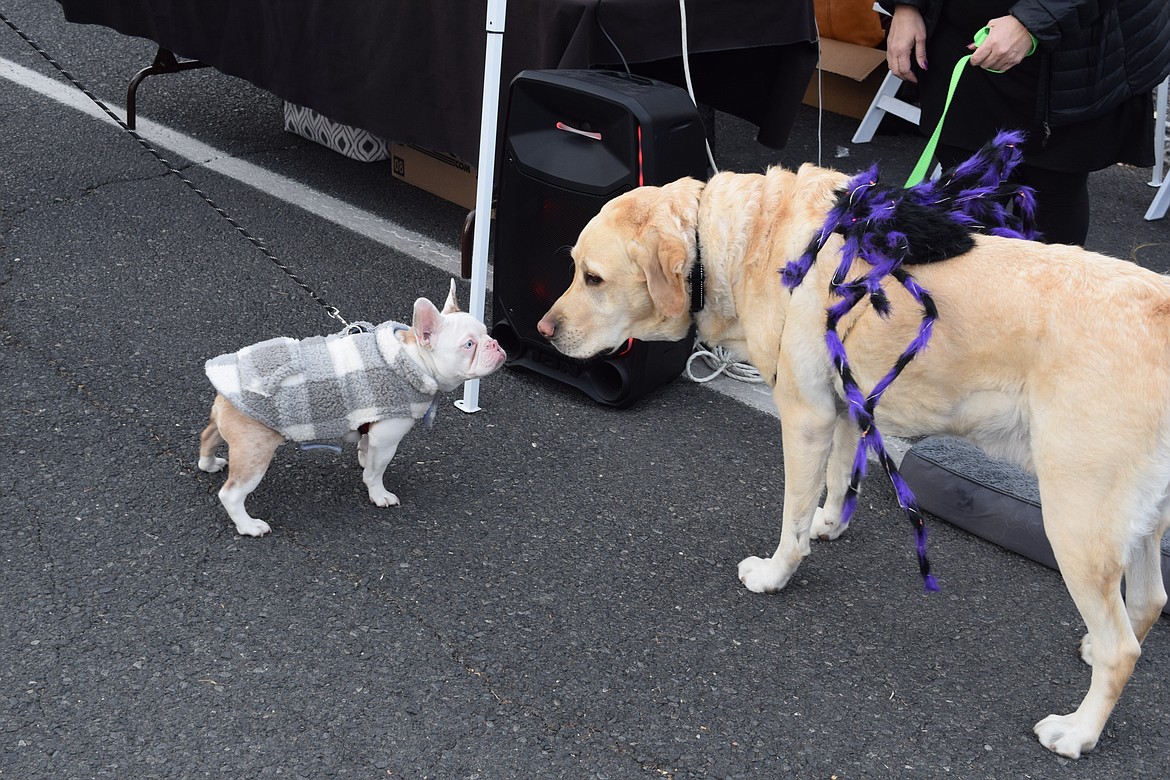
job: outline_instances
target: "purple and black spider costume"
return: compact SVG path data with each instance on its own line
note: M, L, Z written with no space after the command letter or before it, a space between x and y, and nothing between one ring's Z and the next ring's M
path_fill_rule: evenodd
M912 359L926 348L938 313L931 295L917 283L905 266L941 261L967 252L974 246L973 232L1030 240L1038 237L1033 229L1035 205L1032 190L1008 183L1009 176L1022 159L1022 132L1001 132L970 159L936 179L905 188L879 184L877 165L851 179L830 212L823 227L800 258L789 263L781 272L783 285L791 291L801 284L831 233L844 235L840 263L830 283L831 296L839 299L827 309L826 342L833 364L841 379L849 412L861 433L841 514L841 524L846 526L855 510L860 484L865 475L870 450L884 467L895 489L898 501L914 526L919 564L926 591L939 590L928 560L925 523L914 496L885 447L874 421L875 409L885 391ZM881 317L889 316L889 300L882 283L889 276L903 286L925 311L917 335L901 354L894 365L866 396L856 383L837 325L865 297ZM854 263L860 258L870 270L851 279Z

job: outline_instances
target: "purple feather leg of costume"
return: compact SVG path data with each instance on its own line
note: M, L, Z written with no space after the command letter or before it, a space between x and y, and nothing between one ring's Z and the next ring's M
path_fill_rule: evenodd
M868 456L868 451L872 446L871 442L865 441L867 435L863 436L856 450L853 465L853 473L859 475L862 479L866 475L869 461ZM870 433L874 430L871 426Z
M826 344L832 361L834 366L839 366L844 364L847 360L847 356L843 345L836 331L829 329L826 334Z
M827 309L827 313L833 322L837 322L851 310L852 310L859 300L861 295L849 291L845 291L840 300Z
M977 173L985 163L981 160L979 155L975 154L955 167L950 178L953 180L958 179L965 179Z
M794 290L804 279L811 268L815 257L813 253L809 252L802 256L797 260L789 262L781 271L781 280L784 287L790 290Z
M842 504L840 523L842 527L848 526L855 511L857 503L857 494L854 492L849 492L845 497Z
M833 278L837 283L843 283L848 277L849 273L852 269L853 263L859 255L860 251L860 243L858 237L854 235L847 235L840 251L841 259Z
M899 504L903 509L916 506L916 499L912 491L904 480L895 472L891 475L893 484ZM919 552L925 555L926 549L925 535L923 535Z
M856 482L858 486L866 474L868 463L868 447L863 436L855 452L852 474L856 476ZM856 490L849 490L846 494L842 504L840 524L844 527L848 525L856 509L858 495Z
M917 335L904 352L911 357L916 356L926 349L933 332L934 318L927 317L923 319Z
M907 274L902 283L907 290L918 303L922 303L927 293L920 285L915 277Z

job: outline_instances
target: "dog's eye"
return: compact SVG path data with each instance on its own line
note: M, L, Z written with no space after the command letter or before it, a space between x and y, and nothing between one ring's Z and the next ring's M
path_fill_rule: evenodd
M585 283L590 286L597 286L603 284L603 279L594 273L586 272L584 275Z
M468 340L463 346L464 349L470 350L474 348L475 344L474 340Z

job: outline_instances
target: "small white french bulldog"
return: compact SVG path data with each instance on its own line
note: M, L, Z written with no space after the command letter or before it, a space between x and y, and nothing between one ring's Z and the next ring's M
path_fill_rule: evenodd
M211 408L210 421L201 436L199 469L217 473L229 463L214 454L220 444L227 442L231 466L218 496L241 535L260 536L271 531L269 524L248 515L243 502L262 480L278 446L287 440L304 442L330 440L358 441L358 460L371 503L384 507L399 504L399 498L384 488L383 475L403 437L420 418L430 424L438 393L451 391L470 379L486 377L502 365L507 355L478 319L458 309L454 278L442 312L424 297L415 301L411 327L389 321L354 334L355 327L326 337L271 339L207 361L204 369L218 393Z

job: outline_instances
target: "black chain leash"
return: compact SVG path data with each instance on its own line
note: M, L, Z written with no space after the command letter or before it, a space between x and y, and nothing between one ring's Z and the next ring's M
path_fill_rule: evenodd
M329 317L339 321L348 329L351 324L341 316L337 308L330 305L273 254L261 240L253 236L240 224L196 185L188 179L145 139L136 130L132 129L82 83L60 64L38 44L0 12L0 20L4 23L73 85L89 98L123 130L133 138L173 175L195 193L245 239L255 247L314 301L324 308Z

